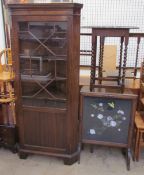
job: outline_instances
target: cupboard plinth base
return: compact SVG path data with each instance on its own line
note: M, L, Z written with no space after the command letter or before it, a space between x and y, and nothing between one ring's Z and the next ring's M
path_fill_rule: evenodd
M78 161L79 160L79 156L77 154L76 156L69 158L65 158L63 159L64 163L64 165L71 165Z
M79 161L80 156L80 152L78 151L77 151L72 154L65 154L57 153L47 152L35 150L31 150L19 148L19 150L18 155L20 159L26 159L30 153L31 154L42 155L56 157L58 158L62 158L64 162L65 165L71 165L76 162Z
M18 154L20 159L27 159L28 155L27 153L23 152L20 151Z

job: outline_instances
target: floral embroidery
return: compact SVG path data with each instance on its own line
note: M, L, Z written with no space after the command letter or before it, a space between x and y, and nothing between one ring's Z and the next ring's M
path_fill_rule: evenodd
M94 126L94 120L93 123L94 128L89 130L89 133L92 135L100 135L109 128L117 129L114 131L121 132L121 127L123 123L127 120L125 113L125 111L119 107L119 105L114 102L116 101L109 101L107 102L96 102L92 104L90 104L93 109L93 113L90 114L90 116L94 118L95 116L96 123Z

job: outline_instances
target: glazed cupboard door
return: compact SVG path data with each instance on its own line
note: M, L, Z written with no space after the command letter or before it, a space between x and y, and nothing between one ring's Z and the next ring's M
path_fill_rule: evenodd
M67 22L19 22L19 47L20 73L22 94L22 106L48 107L52 107L56 108L65 109L67 104L67 92L66 88L67 84L66 85L67 79Z

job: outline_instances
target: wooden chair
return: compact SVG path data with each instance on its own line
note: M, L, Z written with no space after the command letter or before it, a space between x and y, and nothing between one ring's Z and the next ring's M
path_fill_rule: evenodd
M140 153L141 148L144 147L144 121L142 117L142 113L137 113L135 119L135 137L134 141L135 139L134 148L134 154L133 156L134 160L139 161Z
M8 115L4 120L4 124L15 124L15 120L14 103L15 100L14 95L14 91L12 85L12 83L14 79L14 74L12 66L12 57L11 50L12 49L8 48L0 52L0 103L4 106L9 105L11 107L13 119L8 119ZM11 121L12 120L14 121Z

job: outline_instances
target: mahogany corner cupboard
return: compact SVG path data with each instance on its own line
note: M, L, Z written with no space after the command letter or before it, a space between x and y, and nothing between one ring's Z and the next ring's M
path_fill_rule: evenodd
M30 3L24 4L7 4L11 15L12 25L11 35L12 43L12 54L14 62L14 66L16 77L15 83L16 105L16 109L17 123L19 135L19 154L20 158L25 158L29 153L49 155L63 158L65 164L71 164L77 160L79 156L79 120L78 116L79 98L79 65L80 43L80 11L82 7L82 4L74 3L44 3L42 4Z

